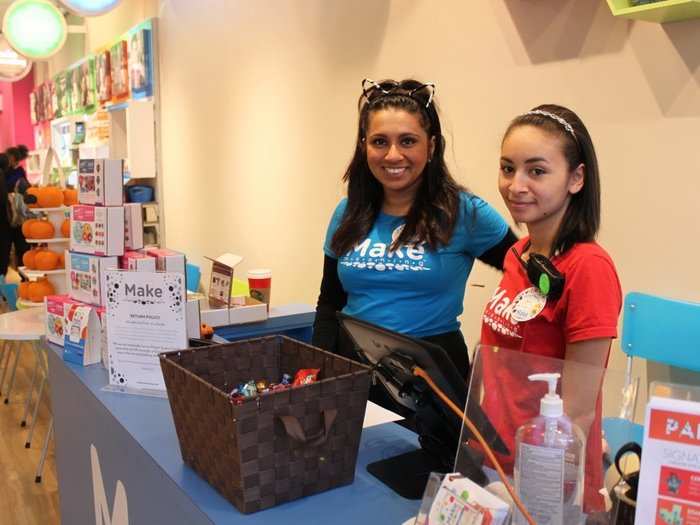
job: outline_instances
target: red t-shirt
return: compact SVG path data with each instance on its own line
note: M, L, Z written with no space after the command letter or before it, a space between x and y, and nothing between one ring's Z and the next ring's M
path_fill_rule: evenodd
M566 252L551 259L556 268L566 277L562 296L557 301L547 301L540 313L530 320L518 322L513 318L514 300L520 292L532 287L525 270L511 250L506 256L502 281L486 306L482 319L481 344L533 354L521 362L503 361L508 356L487 351L482 353L484 395L482 406L513 455L499 458L508 472L512 471L515 451L514 440L516 429L539 413L539 401L546 392L546 384L529 382L527 378L529 374L545 372L562 372L562 382L567 380L560 361L550 361L546 358L565 359L566 344L600 338L613 338L617 336L617 324L622 302L621 288L613 262L607 253L596 243L578 243ZM586 453L585 511L602 510L603 501L598 491L603 487L601 414L600 398L597 400L595 417L589 429ZM600 389L602 378L601 373L589 366L578 370L593 371L585 377L567 378L575 383L577 392L594 400ZM526 237L515 244L515 250L521 254L529 241Z

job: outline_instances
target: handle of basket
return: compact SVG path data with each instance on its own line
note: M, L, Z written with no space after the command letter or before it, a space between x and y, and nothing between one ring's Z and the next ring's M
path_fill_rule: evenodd
M321 415L323 422L323 428L316 435L306 436L306 435L298 419L293 416L278 416L282 423L288 435L293 439L309 446L315 446L324 443L327 439L331 428L337 415L337 409L329 409L321 411Z

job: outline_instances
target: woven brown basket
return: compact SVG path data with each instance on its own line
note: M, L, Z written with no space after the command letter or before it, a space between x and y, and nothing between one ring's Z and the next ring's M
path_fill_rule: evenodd
M368 367L283 336L271 336L262 338L161 354L160 361L184 462L197 472L243 513L249 513L353 482L370 380ZM254 380L279 381L283 373L293 374L300 368L320 368L319 382L244 400L240 405L232 404L227 394L239 383Z

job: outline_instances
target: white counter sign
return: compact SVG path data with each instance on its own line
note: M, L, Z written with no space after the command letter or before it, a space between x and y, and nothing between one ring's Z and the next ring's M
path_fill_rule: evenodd
M110 384L128 388L166 390L157 354L166 351L187 348L185 309L186 305L184 276L179 273L160 273L108 270L106 274L107 294L107 336L110 368L109 372Z

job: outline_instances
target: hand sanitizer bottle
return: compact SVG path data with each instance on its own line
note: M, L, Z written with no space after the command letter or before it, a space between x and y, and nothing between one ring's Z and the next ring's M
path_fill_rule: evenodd
M515 480L515 490L538 525L573 525L583 523L581 511L583 496L585 454L585 438L582 431L563 413L563 401L557 393L557 384L560 374L556 373L530 374L529 381L545 381L549 384L548 392L540 401L540 414L517 429L515 439L516 455L514 472ZM515 512L515 525L527 524L521 513Z

